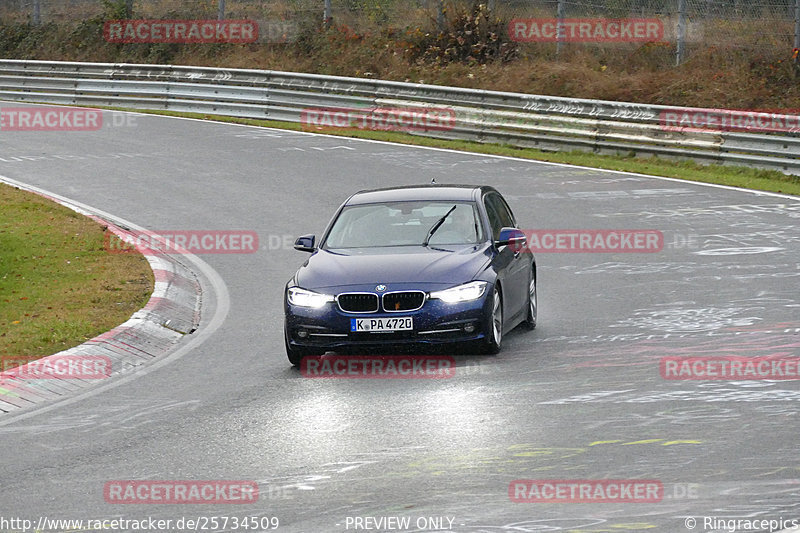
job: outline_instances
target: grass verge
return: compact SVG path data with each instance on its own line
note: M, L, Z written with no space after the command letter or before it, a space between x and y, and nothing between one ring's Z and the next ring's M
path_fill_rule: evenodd
M0 356L46 356L77 345L117 326L146 304L153 289L154 281L151 269L143 255L109 254L103 246L104 227L92 220L38 195L0 183Z
M404 133L335 128L320 130L323 134L377 140L486 154L499 155L603 169L639 173L647 175L667 177L800 196L800 176L787 175L777 171L725 165L704 165L688 161L676 161L655 157L643 157L602 155L579 151L561 152L551 152L505 145L430 138ZM230 117L206 114L160 111L129 110L143 113L192 118L299 131L310 131L298 123ZM118 110L127 110L122 108L112 108Z

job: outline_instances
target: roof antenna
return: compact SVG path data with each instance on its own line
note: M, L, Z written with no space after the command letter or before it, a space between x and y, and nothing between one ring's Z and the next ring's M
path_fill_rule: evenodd
M435 177L431 179L431 183L429 184L434 185L436 184Z

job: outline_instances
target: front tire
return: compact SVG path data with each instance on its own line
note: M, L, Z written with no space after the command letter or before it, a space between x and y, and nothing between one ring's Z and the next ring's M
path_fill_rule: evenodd
M536 287L536 278L535 273L532 273L531 282L530 280L529 291L528 312L524 322L527 328L531 330L535 329L537 323L538 307L538 303Z
M487 327L487 339L483 351L487 354L496 354L500 352L503 334L503 315L502 296L498 287L496 285L493 290L492 301L492 312Z

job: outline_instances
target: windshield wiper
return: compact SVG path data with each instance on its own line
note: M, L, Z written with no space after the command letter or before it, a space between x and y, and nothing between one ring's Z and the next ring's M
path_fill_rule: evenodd
M453 205L453 207L439 219L437 221L429 230L426 237L423 242L422 245L427 247L430 239L433 235L439 228L444 222L447 217L456 209L457 205Z

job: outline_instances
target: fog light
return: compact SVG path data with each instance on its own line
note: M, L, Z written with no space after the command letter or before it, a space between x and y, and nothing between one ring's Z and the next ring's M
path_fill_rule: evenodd
M304 339L308 337L308 332L304 330L298 330L297 335L299 338L303 338Z
M471 323L464 326L464 331L467 333L471 333L475 331L475 325Z

